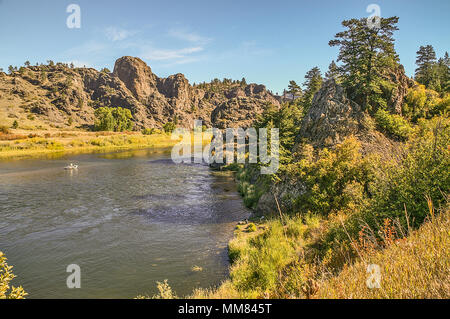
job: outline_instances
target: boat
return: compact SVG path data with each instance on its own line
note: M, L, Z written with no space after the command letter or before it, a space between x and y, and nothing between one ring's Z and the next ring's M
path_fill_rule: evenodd
M78 169L78 165L75 165L71 163L69 166L64 167L65 170L74 170Z

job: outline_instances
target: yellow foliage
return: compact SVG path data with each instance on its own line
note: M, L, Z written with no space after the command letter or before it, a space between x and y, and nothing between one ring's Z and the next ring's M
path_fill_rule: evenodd
M0 250L0 299L23 299L27 294L20 285L19 287L10 286L10 282L16 277L11 271L13 267L6 263L7 259Z

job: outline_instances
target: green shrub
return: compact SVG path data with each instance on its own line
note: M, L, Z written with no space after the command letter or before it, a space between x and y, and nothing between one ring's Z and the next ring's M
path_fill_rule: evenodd
M176 124L172 122L167 122L169 123L166 123L163 127L164 132L168 133L172 133L176 128Z
M17 129L19 125L17 121L18 120L15 120L12 125L13 130L14 129Z
M366 200L364 190L373 179L373 164L370 157L363 157L360 149L361 145L354 137L346 139L342 144L337 145L333 150L324 149L316 156L314 156L312 147L307 145L303 146L303 152L298 162L288 165L286 171L290 180L300 180L304 186L304 191L295 198L287 199L292 202L293 212L312 213L327 215L334 213L352 211L363 205Z
M144 135L148 135L159 134L162 132L160 130L153 128L146 128L142 130L142 134Z
M443 205L450 190L450 150L448 146L450 142L450 119L441 117L419 122L419 130L404 147L402 156L397 160L379 168L379 174L371 189L372 197L370 208L373 216L377 216L379 222L384 218L394 219L399 218L406 227L405 208L411 217L411 225L418 227L423 223L428 209L428 205L425 196L429 196L433 203L437 206Z
M450 119L439 117L431 120L425 120L419 121L419 127L416 133L412 135L407 144L397 151L401 154L394 160L382 163L376 167L373 180L367 188L370 195L367 204L349 213L344 229L341 223L336 223L330 230L325 241L327 247L336 250L336 246L349 241L348 237L357 238L359 233L364 226L369 226L377 237L386 219L395 222L399 231L417 228L422 225L429 211L429 204L432 203L439 208L445 207L450 189L450 151L447 147L450 143Z
M392 114L384 110L380 109L375 113L375 119L376 123L380 129L392 135L401 139L407 139L411 133L412 129L408 121L401 116Z
M95 110L95 115L97 119L94 126L96 131L111 131L120 132L124 131L131 130L133 126L132 120L132 115L130 110L119 107L115 108L101 107Z
M236 177L239 182L238 187L239 192L243 197L244 204L249 208L256 208L259 200L262 195L267 192L269 186L270 180L270 175L260 175L259 167L256 165L249 165L245 167L237 166L237 172Z

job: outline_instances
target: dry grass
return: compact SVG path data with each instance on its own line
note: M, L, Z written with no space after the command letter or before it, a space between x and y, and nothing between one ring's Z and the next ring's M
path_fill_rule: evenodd
M0 134L0 159L32 157L57 153L85 153L103 151L122 150L148 148L161 148L170 147L178 143L178 140L172 140L170 135L165 134L143 135L137 132L126 132L122 133L104 132L66 131L35 131L31 134L20 130L12 130L11 134Z
M450 298L450 220L449 212L447 211L435 216L431 215L430 220L423 225L420 229L413 232L405 239L391 243L386 249L376 252L365 257L365 262L361 260L351 266L345 267L339 275L321 283L315 298L359 298L363 299L384 298L397 299ZM380 288L368 288L366 282L369 277L367 270L369 264L379 265L381 272Z
M376 298L395 299L418 298L450 298L450 217L447 209L436 216L430 205L430 214L427 222L418 230L409 232L409 237L395 236L392 225L386 223L383 228L385 232L383 244L374 249L368 246L354 246L359 252L354 262L350 262L339 271L324 264L326 257L321 261L311 257L315 248L311 246L324 231L324 220L312 219L287 219L284 224L277 220L271 220L259 225L257 231L248 233L243 229L238 229L235 237L229 244L230 256L233 262L230 271L230 278L215 288L195 290L189 298L200 299L272 298L292 298L371 299ZM370 264L379 265L381 272L380 288L368 288L367 282L371 275L367 270Z

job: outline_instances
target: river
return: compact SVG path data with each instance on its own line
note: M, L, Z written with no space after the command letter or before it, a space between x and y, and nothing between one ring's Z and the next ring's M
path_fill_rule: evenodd
M156 282L168 279L170 285L177 294L182 296L190 293L197 287L207 288L218 284L227 277L228 270L227 243L232 236L236 222L249 217L249 211L244 207L231 175L212 171L205 165L173 164L167 151L142 150L102 154L66 155L62 157L0 161L0 251L4 252L17 277L12 285L22 285L29 294L28 298L133 298L140 294L156 294ZM69 289L66 284L67 265L78 264L81 270L81 289ZM67 171L62 168L72 162L80 165L77 171ZM193 271L194 266L201 267L201 271Z

